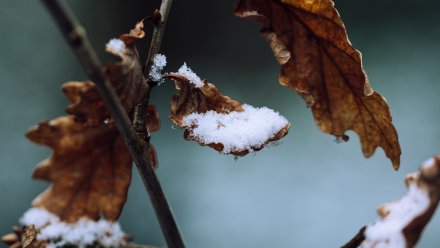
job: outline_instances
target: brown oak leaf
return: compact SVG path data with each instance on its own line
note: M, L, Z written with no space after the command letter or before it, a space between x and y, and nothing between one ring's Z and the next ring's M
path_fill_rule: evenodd
M27 133L27 137L35 143L48 146L53 149L53 154L37 166L33 173L33 178L53 182L52 186L34 200L33 205L47 210L55 214L65 221L73 222L82 217L88 217L92 219L97 219L102 215L109 220L117 220L125 203L131 178L131 172L132 158L113 123L103 123L98 126L90 126L75 121L74 116L70 115L43 122L33 128ZM151 133L160 129L160 121L155 105L149 105L147 109L147 130ZM153 168L158 166L156 151L151 143L149 147L150 161Z
M401 151L396 130L392 124L390 111L384 98L372 89L362 65L360 52L353 48L349 40L343 23L332 0L238 0L235 12L237 16L256 20L264 25L261 32L271 47L276 58L281 66L279 80L282 85L290 87L300 94L311 108L318 127L324 132L340 137L346 137L345 132L352 129L359 135L363 153L366 157L370 157L378 146L383 148L387 157L391 159L394 168L399 169Z
M33 178L51 181L52 185L44 192L34 200L33 205L48 210L67 222L73 222L82 217L97 219L102 215L109 220L117 220L125 203L131 178L131 171L132 159L116 128L113 124L103 124L91 127L75 121L73 116L63 116L50 121L45 121L34 127L27 133L27 137L35 143L51 147L53 151L52 155L38 165L33 174Z
M243 156L247 154L251 151L258 151L271 142L278 140L287 135L290 125L286 119L284 125L276 129L272 130L272 133L259 142L249 144L244 146L236 145L228 145L221 137L215 142L195 132L200 127L200 123L194 123L189 124L184 122L184 119L192 114L201 114L202 117L204 113L211 112L222 115L229 115L233 113L243 113L248 107L233 99L220 93L214 84L209 83L205 80L202 81L203 86L199 87L195 85L186 77L177 73L169 73L166 77L173 80L177 89L179 90L179 94L174 96L171 103L171 111L170 119L180 127L185 129L184 138L188 140L193 140L204 146L208 146L218 151L228 154L232 154L236 156ZM218 121L216 131L221 130L228 124ZM232 137L236 139L246 139L246 137Z
M121 101L126 111L130 112L134 106L140 102L147 90L147 86L146 81L143 76L142 67L137 51L134 45L135 41L144 37L143 23L141 20L130 33L121 35L118 39L113 39L107 44L106 48L107 52L111 53L120 58L119 62L108 64L105 68L106 76L113 86ZM98 125L110 117L109 112L102 99L94 83L89 81L84 82L69 82L63 85L62 89L66 96L72 103L66 108L66 112L75 115L75 120L79 122L84 122L90 125Z
M86 217L96 220L102 216L108 220L117 220L125 203L131 178L131 171L132 159L118 131L110 117L95 85L90 81L82 83L78 82L68 82L63 87L63 91L72 104L67 107L67 112L72 115L60 117L50 121L45 121L34 127L27 133L27 137L35 143L48 146L53 150L52 155L37 166L33 174L33 178L52 182L51 186L33 201L35 207L43 208L56 215L62 220L68 222L74 222L82 217ZM143 37L143 23L139 22L129 34L121 35L120 39L114 39L107 45L107 50L122 58L120 62L108 65L106 69L107 76L114 86L123 105L128 113L142 99L147 86L142 74L142 70L134 43L138 39ZM160 127L160 122L158 114L154 105L149 105L147 109L147 129L150 133L157 131ZM151 165L157 168L157 158L155 148L150 144L149 151Z

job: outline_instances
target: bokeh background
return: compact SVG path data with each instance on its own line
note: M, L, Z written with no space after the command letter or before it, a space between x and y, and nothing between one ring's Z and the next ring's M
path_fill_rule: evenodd
M379 204L400 198L406 191L403 180L406 174L417 169L420 163L440 151L440 21L438 14L440 3L436 0L414 1L405 0L335 1L348 30L349 36L355 47L363 52L364 64L374 88L386 97L391 108L403 151L401 169L396 173L380 148L370 160L363 157L357 136L349 131L350 142L337 144L334 138L319 131L303 101L296 93L279 85L277 79L279 67L266 43L258 33L259 25L254 22L239 19L233 15L234 1L186 1L175 1L166 31L162 52L168 56L167 71L175 71L184 61L202 77L214 82L223 93L241 101L258 106L267 106L277 110L291 121L293 127L281 144L236 160L182 139L182 130L173 128L168 118L170 97L175 93L172 83L167 83L155 89L151 101L157 105L162 118L162 129L151 138L158 152L160 165L157 171L188 247L337 247L349 240L360 227L377 219L375 209ZM49 185L45 182L32 181L30 176L34 166L50 154L50 150L30 143L24 136L25 131L40 120L49 119L62 115L67 102L59 89L61 84L70 80L85 80L85 75L47 13L39 1L15 0L1 0L0 9L0 234L8 233L10 228L29 207L32 199ZM127 31L139 20L150 15L160 1L72 0L68 2L88 31L90 39L104 61L115 60L104 52L104 45L109 39ZM121 220L122 227L140 243L165 246L159 227L137 171L133 169L133 180ZM438 212L422 236L419 247L440 247L440 216ZM145 58L147 41L139 43L140 54Z

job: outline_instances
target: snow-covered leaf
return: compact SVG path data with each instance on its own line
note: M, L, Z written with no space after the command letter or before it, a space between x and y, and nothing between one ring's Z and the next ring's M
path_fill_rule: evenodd
M185 139L194 140L203 145L209 146L222 153L243 156L252 151L258 151L270 142L278 140L287 135L290 125L288 121L278 113L265 107L261 108L256 108L249 105L243 104L220 93L214 85L200 78L185 65L176 73L171 73L166 76L174 81L179 94L174 96L172 100L171 107L172 112L170 118L180 127L186 129L184 135Z
M409 189L408 193L400 200L384 204L378 208L378 213L382 219L367 226L365 233L365 239L361 245L362 248L399 248L414 247L421 236L423 230L430 220L438 205L440 198L440 157L438 156L428 160L423 164L418 172L407 175L405 183Z

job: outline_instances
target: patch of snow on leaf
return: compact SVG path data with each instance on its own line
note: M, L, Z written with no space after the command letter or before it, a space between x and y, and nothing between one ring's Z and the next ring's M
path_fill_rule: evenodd
M410 184L408 194L398 201L391 203L385 204L385 211L389 214L382 219L368 226L365 232L366 239L361 246L363 248L367 248L371 247L378 248L406 248L406 241L402 232L405 227L409 224L417 217L421 215L429 207L430 199L426 192L419 188L418 188L416 184Z
M423 168L427 169L432 167L435 163L435 159L433 158L431 158L429 159L422 164L422 168Z
M162 70L166 65L167 63L166 56L161 54L156 54L156 55L153 60L153 64L150 71L149 75L152 79L154 81L158 82L159 84L163 83L163 79Z
M96 244L102 247L118 247L125 244L125 235L118 222L111 222L103 219L96 221L91 220L87 218L82 218L74 223L66 223L61 221L58 217L43 209L37 208L30 208L23 216L20 220L21 225L34 225L38 231L37 240L48 240L48 247L60 247L64 245L75 245L81 248Z
M59 218L55 215L54 215L43 209L39 208L32 208L27 211L24 214L19 220L20 224L25 225L34 225L36 229L38 229L50 223L55 223L60 222Z
M106 45L106 50L113 53L118 54L123 54L125 51L126 47L125 43L121 40L120 39L112 38Z
M277 112L266 107L256 108L250 105L244 104L243 106L244 112L231 112L227 114L223 114L213 111L209 111L205 113L193 113L183 118L184 125L192 129L192 135L196 136L203 144L215 143L220 143L224 145L222 153L228 154L233 151L252 150L252 148L261 147L277 134L280 130L289 125L289 122Z
M196 73L195 73L184 63L179 69L177 73L178 74L188 79L195 87L200 88L204 85L201 79L197 75Z

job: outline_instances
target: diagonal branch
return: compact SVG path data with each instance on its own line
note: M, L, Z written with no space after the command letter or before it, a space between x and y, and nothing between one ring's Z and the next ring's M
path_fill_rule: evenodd
M84 29L74 17L70 11L58 0L42 0L58 25L67 42L71 47L81 64L87 75L96 85L104 101L108 107L118 129L131 154L140 173L144 184L148 193L168 246L169 247L184 247L184 244L175 221L172 213L157 177L149 161L148 143L138 137L126 113L123 108L115 91L106 77L102 68L102 64L93 49L87 37Z
M359 247L361 243L365 240L365 232L366 226L363 226L359 231L353 238L341 247L342 248L355 248Z

